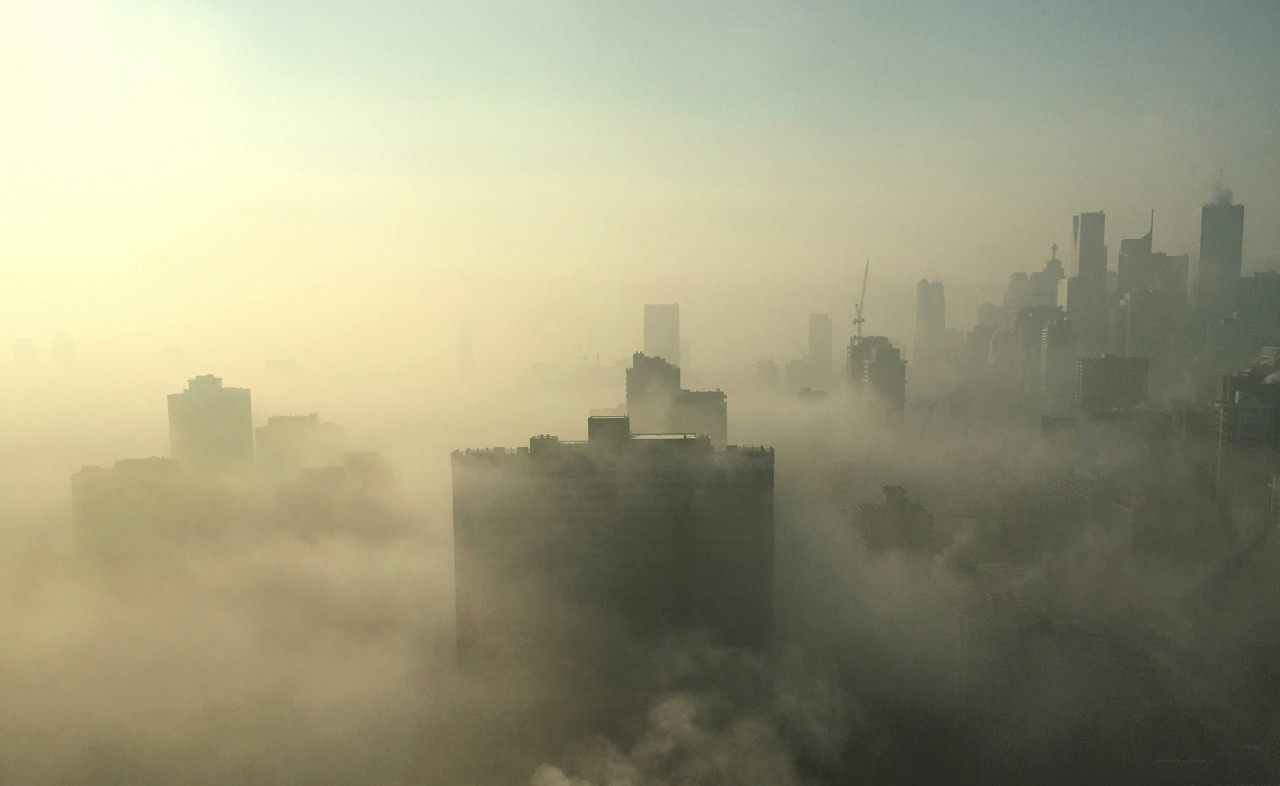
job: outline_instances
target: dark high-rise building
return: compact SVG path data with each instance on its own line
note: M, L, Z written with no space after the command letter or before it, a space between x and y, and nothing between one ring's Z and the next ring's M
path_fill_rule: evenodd
M1233 204L1231 190L1224 190L1214 201L1202 207L1200 251L1196 280L1195 301L1197 308L1209 318L1216 319L1229 316L1234 312L1236 287L1241 275L1244 205Z
M920 280L917 286L917 304L914 353L916 364L937 363L945 353L946 341L945 294L942 282L931 282L927 280Z
M1117 261L1117 292L1120 296L1153 292L1158 292L1172 304L1185 303L1187 299L1189 258L1185 255L1175 256L1153 251L1153 236L1154 216L1147 234L1140 238L1122 240Z
M1097 414L1130 411L1147 400L1149 359L1140 357L1121 357L1111 353L1098 357L1082 357L1077 360L1076 393L1077 410L1084 414Z
M764 448L729 448L718 452L704 436L632 434L626 417L589 418L587 442L567 442L551 436L532 437L527 448L458 451L452 457L459 660L466 667L566 660L606 652L611 638L652 643L673 632L702 629L724 644L759 648L767 644L771 634L773 569L773 450Z
M899 416L905 407L906 360L902 358L900 350L893 346L887 337L871 336L852 339L848 351L848 372L854 393L880 405Z
M1280 373L1267 369L1254 370L1223 376L1221 398L1215 406L1217 418L1217 450L1215 458L1216 484L1220 492L1230 494L1240 502L1251 502L1260 509L1264 509L1270 478L1280 470Z
M830 375L832 367L832 341L833 333L832 322L828 314L811 314L809 325L809 339L807 360L815 376L826 377Z
M1280 273L1268 271L1241 278L1237 283L1234 311L1235 319L1212 320L1206 325L1204 351L1204 374L1211 378L1218 378L1239 369L1252 367L1264 347L1280 344Z
M1101 211L1094 213L1082 213L1073 217L1073 247L1075 274L1068 282L1066 308L1077 335L1080 348L1084 354L1099 354L1108 347L1109 330L1109 288L1107 270L1107 247L1105 243L1105 214Z
M223 387L221 379L212 375L202 375L189 380L186 391L168 395L168 409L171 453L185 468L215 472L246 467L253 461L254 440L249 389Z
M724 447L727 443L727 398L722 391L689 391L681 388L681 369L661 358L634 353L632 367L626 370L627 412L636 428L644 433L667 433L702 434L710 437L714 447Z
M1152 254L1153 232L1153 217L1152 224L1147 234L1140 238L1132 239L1121 239L1117 260L1117 280L1118 292L1122 294L1150 288L1147 282L1149 261Z
M644 308L644 354L663 359L674 366L681 366L679 304L647 304Z
M1054 415L1063 415L1072 411L1075 397L1076 358L1076 338L1069 319L1064 316L1058 316L1043 325L1041 340L1041 368L1044 411Z
M255 429L257 463L260 468L270 472L287 472L309 467L329 466L336 463L343 448L343 436L341 428L332 423L321 423L317 414L293 416L270 416L266 425Z
M1016 363L1020 389L1023 395L1033 400L1040 394L1043 380L1042 358L1043 352L1043 336L1046 325L1062 317L1062 311L1056 307L1041 305L1022 309L1015 317L1013 335L1016 342Z
M1107 247L1105 243L1105 212L1099 211L1094 213L1081 213L1073 217L1073 246L1075 275L1079 277L1105 280L1107 271Z

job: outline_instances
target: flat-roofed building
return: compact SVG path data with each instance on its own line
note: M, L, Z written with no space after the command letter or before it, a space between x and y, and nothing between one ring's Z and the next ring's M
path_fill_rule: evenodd
M611 641L654 642L680 631L703 631L722 644L760 648L768 643L772 625L773 571L773 450L765 448L714 448L708 436L691 434L632 435L627 417L591 417L586 442L570 442L546 435L533 437L527 448L456 451L452 458L459 660L466 667L600 656L608 651Z

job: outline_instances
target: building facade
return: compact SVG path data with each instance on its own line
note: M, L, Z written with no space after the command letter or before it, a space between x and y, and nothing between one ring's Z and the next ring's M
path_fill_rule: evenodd
M551 436L533 436L527 448L457 451L452 457L457 601L458 656L463 667L499 665L511 658L550 659L609 649L595 646L603 636L616 635L629 641L654 642L674 632L700 630L723 644L763 648L771 636L773 585L773 450L764 448L715 450L705 435L633 435L627 417L592 417L586 442L567 442Z
M254 455L254 436L252 422L250 393L248 389L224 387L220 378L212 375L202 375L189 380L187 390L167 396L171 455L186 468L199 471L218 472L246 468L252 463Z

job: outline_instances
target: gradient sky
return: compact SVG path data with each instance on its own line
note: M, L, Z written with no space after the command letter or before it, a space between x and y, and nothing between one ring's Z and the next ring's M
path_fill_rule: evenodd
M1009 272L1039 268L1054 241L1067 253L1072 213L1105 208L1112 266L1120 238L1142 235L1154 207L1158 250L1196 255L1199 205L1221 181L1246 205L1245 269L1275 268L1280 255L1280 3L881 3L337 2L288 0L152 3L81 0L11 0L0 13L0 215L0 345L69 330L81 345L182 346L215 364L225 355L350 366L356 357L448 363L458 320L473 320L480 362L523 368L536 361L570 363L581 352L616 359L639 347L641 303L679 301L695 365L719 367L799 354L811 311L829 311L846 332L862 259L873 260L868 329L910 343L914 282L924 275L947 283L950 327L971 328L979 301L999 298Z

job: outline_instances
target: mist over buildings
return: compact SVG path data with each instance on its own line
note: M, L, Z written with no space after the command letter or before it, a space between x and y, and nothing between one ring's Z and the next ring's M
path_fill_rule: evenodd
M0 783L817 784L821 783L1280 783L1280 519L1280 100L1280 11L1270 4L940 8L915 3L808 7L754 0L733 8L511 4L130 4L16 2L0 24L0 172L0 742Z

